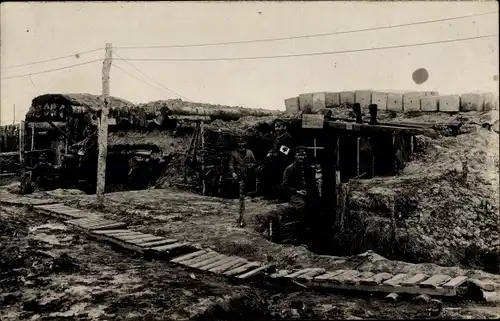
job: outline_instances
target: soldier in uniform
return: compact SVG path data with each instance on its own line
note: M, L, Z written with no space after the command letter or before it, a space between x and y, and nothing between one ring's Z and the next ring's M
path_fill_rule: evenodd
M257 164L257 162L253 153L250 149L247 149L245 140L242 138L237 138L237 145L238 143L237 149L233 150L230 155L229 162L229 169L232 178L236 180L240 179L248 183L254 176L252 172Z
M32 170L33 176L32 175L33 180L40 189L48 190L56 188L56 183L55 170L59 169L59 167L54 165L48 161L48 157L47 153L42 153L40 156L39 162L34 166Z
M258 183L259 187L258 189L262 191L266 194L272 189L280 184L282 179L285 168L293 162L293 155L294 143L292 137L288 132L286 122L281 119L276 119L274 122L274 126L275 138L272 149L268 153L264 165L261 166L258 171L259 175Z
M298 146L295 151L295 161L286 168L283 175L282 188L288 202L272 215L271 219L276 226L273 232L274 235L278 234L276 239L279 239L279 226L282 221L298 221L298 226L299 240L305 238L305 232L311 225L315 217L311 217L314 213L319 200L319 192L316 183L315 171L308 163L307 158L306 147L302 146Z
M242 228L245 224L243 217L245 206L244 202L247 191L247 186L251 185L252 181L255 177L254 171L257 164L255 157L252 151L246 148L246 141L242 138L238 138L238 145L237 149L231 152L229 162L229 168L233 180L238 181L239 201L240 205L238 222Z

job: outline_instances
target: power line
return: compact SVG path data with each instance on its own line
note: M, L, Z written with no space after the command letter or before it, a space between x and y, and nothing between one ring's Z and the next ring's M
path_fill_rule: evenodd
M78 64L75 64L58 68L46 70L20 75L5 77L0 78L1 80L8 79L19 78L23 77L36 75L61 70L75 67L85 65L99 61L101 61L101 59L98 59L94 60Z
M28 63L16 65L14 65L2 67L0 69L16 68L19 67L34 65L42 63L54 61L63 59L75 57L77 55L81 55L97 51L101 50L103 48L99 48L95 49L70 55L52 58L44 60Z
M367 51L372 51L388 49L406 48L436 44L449 43L494 37L499 36L496 34L494 35L489 35L472 37L437 41L403 45L399 45L380 47L367 48L348 50L324 52L293 54L282 55L266 56L243 57L215 58L126 58L130 61L144 61L142 62L151 61L176 62L193 62L216 61L250 60L264 59L287 58L294 57L315 56L362 52Z
M122 72L135 79L156 89L166 93L169 93L166 91L162 88L157 87L137 77L131 73L122 68L114 63L113 64L114 68L115 67Z
M270 38L250 40L233 41L223 42L209 43L195 44L173 45L145 46L130 46L114 47L118 49L142 49L165 48L178 48L199 47L214 46L238 44L266 42L290 40L295 39L310 38L346 34L369 31L382 30L416 25L420 25L455 20L479 16L494 14L498 14L498 12L490 12L488 13L484 13L461 16L439 19L416 22L394 25L359 29L335 32L331 32L297 36L274 38Z
M115 52L115 54L121 59L116 59L118 60L122 60L137 71L139 72L147 78L149 79L161 87L178 96L182 98L187 101L189 101L189 99L170 89L157 81L149 76L145 73L136 67L128 61Z

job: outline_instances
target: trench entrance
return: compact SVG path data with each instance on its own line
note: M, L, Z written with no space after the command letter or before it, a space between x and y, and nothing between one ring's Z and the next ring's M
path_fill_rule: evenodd
M490 273L500 274L500 255L494 246L479 246L471 240L471 230L463 232L471 242L462 244L464 238L460 237L451 240L451 244L442 244L442 238L434 234L432 223L428 221L419 222L414 216L422 215L421 204L430 200L413 195L417 189L397 191L391 188L384 188L384 179L389 180L408 164L414 156L424 149L415 135L395 135L381 134L374 136L339 133L326 135L304 130L301 143L309 147L309 157L319 173L318 185L324 206L326 198L335 198L335 207L324 215L311 214L314 210L309 210L307 221L313 230L299 240L301 231L287 232L295 235L282 237L297 245L304 244L313 252L320 255L346 256L359 254L371 250L391 260L397 260L414 263L433 263L445 266L460 266L471 269L480 269ZM325 189L323 172L333 163L335 171L335 191ZM460 184L463 174L459 173L451 174L443 178L453 185ZM364 180L377 191L373 196L356 186ZM331 143L334 139L334 153L325 153L325 146ZM380 187L370 183L371 178L382 182ZM414 186L425 186L431 182L415 182ZM488 222L489 229L493 231L496 227Z

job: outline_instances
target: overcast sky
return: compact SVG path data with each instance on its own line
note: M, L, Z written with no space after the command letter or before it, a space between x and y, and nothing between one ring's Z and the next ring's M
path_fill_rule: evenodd
M294 36L377 27L498 11L496 2L357 3L329 2L306 3L290 2L276 3L255 2L213 3L179 2L147 3L1 3L1 78L43 71L103 58L104 50L59 60L16 68L5 67L70 55L102 47L108 42L116 46L152 46L207 43ZM284 109L284 99L306 92L364 89L427 90L451 93L498 90L498 37L415 47L328 55L272 59L196 62L131 62L139 69L163 85L193 101L258 108ZM348 50L408 44L498 34L498 15L489 15L471 18L382 30L292 40L219 46L157 49L117 49L116 53L125 58L205 58L262 56ZM16 104L16 120L23 119L33 97L46 93L86 92L101 94L101 61L94 63L42 74L1 80L1 123L8 123L13 121L13 105ZM116 68L111 68L110 94L136 102L143 102L177 97L164 89L157 89L124 73ZM417 85L412 81L412 71L425 67L431 76L425 84ZM116 65L146 82L153 83L123 61L114 61Z

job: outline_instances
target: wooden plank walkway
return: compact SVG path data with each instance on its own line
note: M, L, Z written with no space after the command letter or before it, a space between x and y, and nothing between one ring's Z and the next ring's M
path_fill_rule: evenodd
M17 199L11 198L7 200L8 204L25 205L42 214L65 220L65 223L83 232L91 237L140 253L148 253L167 260L171 263L195 270L201 273L210 273L242 280L257 277L265 277L272 281L299 283L308 287L327 288L338 290L351 290L373 292L424 294L436 296L456 296L459 288L472 284L481 284L482 288L487 288L488 281L471 280L465 276L454 277L441 274L430 275L418 274L411 275L402 273L374 273L369 271L341 270L328 271L319 267L312 267L294 271L286 270L276 270L275 265L259 262L249 261L242 257L225 255L209 249L202 249L186 241L162 237L127 229L125 223L109 220L100 215L76 209L49 200L45 203L22 197Z
M301 270L284 272L285 271L278 271L270 277L277 279L284 279L293 280L309 287L317 287L344 290L350 290L374 292L399 293L416 294L425 294L437 296L456 296L458 288L464 284L469 278L463 276L453 277L446 275L439 274L427 276L423 274L407 275L407 274L373 273L368 271L344 270L326 271L320 268L309 268Z
M0 200L0 204L4 205L19 206L32 206L58 203L54 200L50 199L39 199L24 197L11 197L7 198L3 197Z

